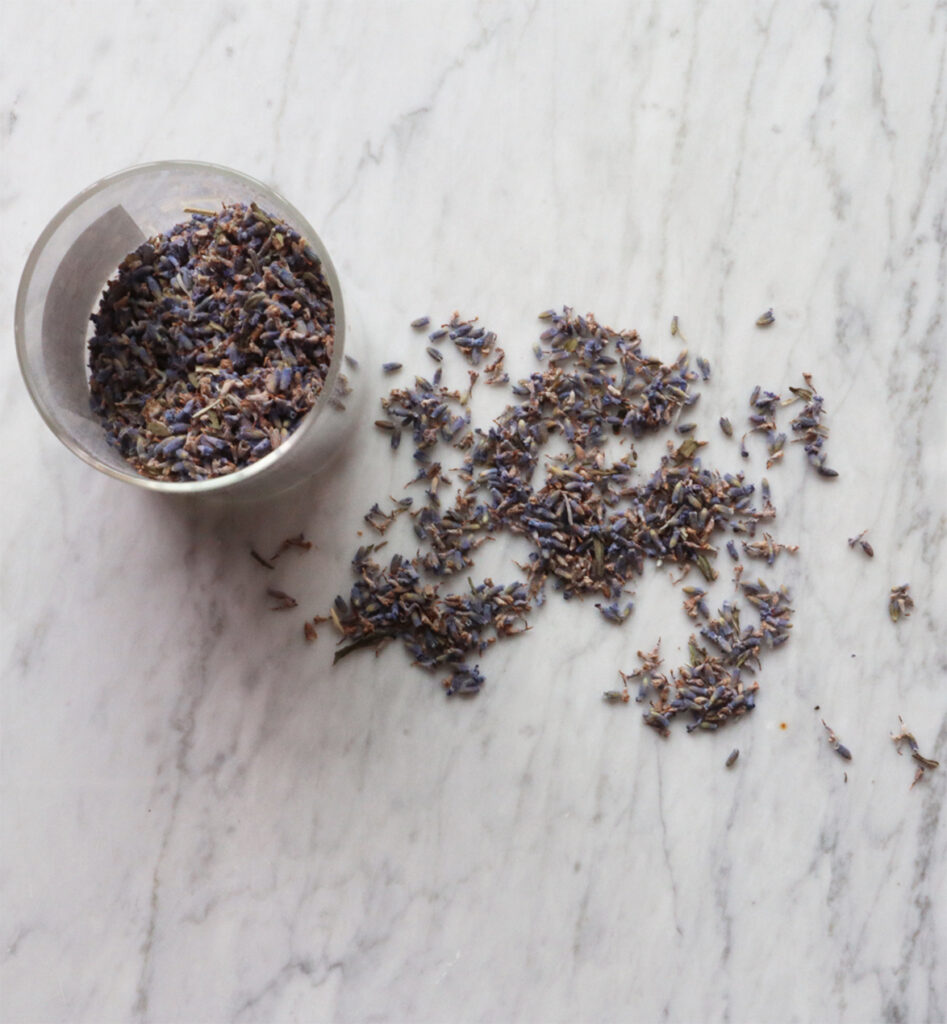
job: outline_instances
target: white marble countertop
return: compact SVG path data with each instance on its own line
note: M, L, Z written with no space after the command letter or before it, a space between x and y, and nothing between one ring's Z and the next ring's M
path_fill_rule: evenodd
M447 3L36 3L8 0L0 7L0 163L2 364L2 859L0 863L0 1019L10 1021L947 1021L947 767L911 787L915 764L890 741L901 714L928 755L947 762L944 347L947 283L947 7L924 3ZM331 629L307 646L301 624L347 590L363 512L405 481L411 453L392 454L365 414L346 466L275 503L200 512L111 481L75 459L42 424L18 375L12 328L16 283L33 242L55 210L96 178L133 163L176 157L222 162L273 184L309 217L333 254L355 322L363 392L373 404L389 385L379 365L390 358L428 375L433 366L407 321L462 310L496 329L515 373L531 372L538 310L565 303L641 333L646 350L673 359L672 315L714 371L695 410L708 466L766 474L761 442L745 463L715 425L721 414L742 425L755 383L783 392L811 371L826 402L835 482L816 477L795 446L770 473L778 538L800 545L771 574L793 590L793 640L763 661L757 710L717 734L659 736L641 724L640 705L609 706L600 698L659 636L669 665L678 663L693 627L664 571L647 566L628 623L612 628L590 606L550 596L527 634L485 655L485 690L472 701L452 700L398 648L353 656L333 669ZM297 611L269 612L266 573L248 555L302 530L318 547L280 560L277 584L300 600ZM521 549L496 541L476 571L508 580ZM916 611L895 626L886 613L890 586L909 581ZM826 743L823 715L854 755L847 764ZM865 528L876 551L871 560L845 542ZM777 322L764 332L753 321L772 305Z

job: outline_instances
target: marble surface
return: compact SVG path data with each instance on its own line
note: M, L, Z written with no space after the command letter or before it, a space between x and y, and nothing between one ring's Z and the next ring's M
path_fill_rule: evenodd
M947 768L911 787L914 764L888 738L902 714L928 755L947 762L944 346L947 280L947 8L941 3L566 2L84 3L44 6L9 0L0 5L0 136L2 433L0 1015L3 1021L944 1021L947 1017ZM778 537L801 548L777 561L772 578L791 586L796 612L792 641L763 662L756 712L717 734L659 736L641 725L639 705L608 706L600 698L659 636L669 664L678 663L691 628L665 570L647 569L624 627L608 627L591 606L550 599L524 635L481 659L489 683L474 701L452 701L396 647L333 664L331 629L307 646L301 624L347 589L363 511L408 478L410 453L394 459L365 414L346 464L276 503L218 509L187 508L111 481L78 461L43 427L17 372L12 326L16 283L32 244L54 211L97 177L133 163L175 157L220 161L271 183L308 215L333 254L353 316L369 404L387 388L379 364L393 358L426 375L433 368L407 321L462 310L495 328L517 374L531 371L538 310L565 303L640 332L647 350L672 359L671 315L714 371L695 410L709 466L765 474L760 443L745 464L715 426L721 414L741 425L754 383L784 391L809 370L826 399L834 483L806 471L797 448L770 472ZM248 556L302 529L317 547L285 556L270 576ZM522 549L498 540L476 570L508 580ZM896 626L887 617L888 588L909 581L917 609ZM300 608L274 614L263 591L277 580ZM825 741L823 715L854 754L845 764ZM845 543L865 528L876 551L871 561ZM655 465L661 440L641 446L641 468ZM764 332L753 321L771 305L778 319Z

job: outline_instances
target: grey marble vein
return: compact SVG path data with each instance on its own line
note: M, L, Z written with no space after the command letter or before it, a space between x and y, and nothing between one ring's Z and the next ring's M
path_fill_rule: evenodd
M868 2L516 2L232 2L42 6L11 0L0 6L0 210L0 307L10 339L0 356L0 511L0 1019L7 1021L774 1021L947 1021L947 750L945 364L947 321L947 5ZM483 655L487 686L474 702L453 702L394 645L332 665L332 627L306 645L301 624L347 588L364 511L410 475L370 425L387 360L428 375L432 366L408 321L424 313L439 323L457 308L497 329L513 377L532 372L537 310L565 303L641 334L646 349L668 360L684 346L714 367L693 414L706 464L771 482L777 538L800 548L773 566L795 605L793 639L762 662L757 710L719 733L661 737L641 724L642 704L608 705L601 698L660 639L666 667L684 661L692 624L664 565L635 580L632 618L613 628L590 605L551 594L527 633ZM320 231L340 272L368 400L345 461L276 503L195 510L134 493L82 465L46 431L20 380L11 334L17 281L35 238L70 196L103 175L137 161L174 157L220 161L274 184ZM826 405L833 482L818 479L794 444L770 470L758 436L738 453L754 385L784 392L811 372ZM500 539L484 548L476 571L506 581L526 555L523 544ZM914 780L917 763L890 740L901 716L939 767ZM315 544L265 570L249 557L302 530ZM909 581L916 610L896 625L887 616L889 588ZM665 438L635 443L642 473L658 464ZM473 409L489 421L505 396L481 387ZM298 610L272 613L266 586L294 594ZM731 593L730 560L724 553L712 603ZM823 716L854 755L844 762L827 742ZM416 544L405 522L388 535L391 547ZM465 387L465 367L445 358L444 375ZM874 559L846 544L867 528ZM754 320L772 306L777 322L763 331Z

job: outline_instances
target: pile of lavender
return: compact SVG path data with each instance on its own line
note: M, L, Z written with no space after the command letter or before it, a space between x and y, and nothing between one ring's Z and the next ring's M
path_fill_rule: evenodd
M215 213L194 212L190 219L147 241L123 260L91 318L95 329L89 345L91 403L111 442L140 474L162 481L195 481L223 475L253 463L279 447L313 405L324 384L333 355L334 305L318 256L293 228L253 205L235 203Z
M410 514L419 547L414 555L395 554L385 565L373 557L385 541L361 547L351 562L357 579L348 598L337 596L329 617L342 638L336 657L398 639L419 666L443 673L447 694L473 695L485 682L477 660L493 643L526 630L533 607L543 603L550 588L568 599L592 595L602 617L621 625L633 612L627 589L649 560L715 580L721 543L737 561L736 537L747 556L773 563L781 551L795 551L766 534L754 541L759 526L776 516L766 485L761 504L743 473L722 473L702 465L698 453L703 444L678 417L700 397L692 385L711 371L702 359L699 374L691 370L686 352L669 365L644 353L636 331L615 331L569 309L540 314L547 323L535 351L542 368L512 386L512 403L486 427L473 426L468 401L480 371L470 369L468 388L454 391L441 382L442 347L450 343L475 367L483 363L488 384L507 382L495 334L457 316L428 335L428 350L438 367L431 380L417 376L412 387L394 389L381 403L385 415L375 423L396 449L410 436L416 485L424 500L393 499L389 511L376 504L364 519L381 536L402 513ZM700 587L686 587L685 612L702 624L690 643L690 663L663 675L656 649L608 700L628 702L628 679L640 679L637 700L650 702L644 721L665 734L676 714L689 717L688 729L714 729L753 708L758 684L743 675L758 666L763 649L783 645L792 626L788 592L763 582L742 582L743 564L733 566L737 592L755 614L753 623L741 624L739 601L728 602L712 617ZM532 548L520 579L504 584L468 578L466 591L441 595L444 578L472 570L479 545L505 531L528 539ZM658 470L645 479L636 474L635 439L674 427L684 440L669 441ZM606 446L616 438L631 442L615 458L607 455ZM546 445L555 438L565 453L551 454ZM424 317L411 325L418 330L429 326Z
M763 581L740 583L737 573L738 585L747 601L759 613L759 622L741 627L739 602L725 601L715 617L710 615L699 588L684 588L696 591L683 604L690 617L704 619L698 635L710 644L710 650L700 646L696 636L692 635L689 644L690 663L665 674L657 671L661 663L657 648L645 656L639 651L640 668L631 674L620 673L625 686L623 690L605 692L606 700L629 702L628 681L639 680L637 702L649 700L649 708L643 715L644 722L666 736L672 719L680 713L690 718L685 730L715 730L730 720L742 716L754 708L758 682L746 683L743 678L744 667L759 667L763 645L776 648L788 640L792 613L786 587L771 591Z

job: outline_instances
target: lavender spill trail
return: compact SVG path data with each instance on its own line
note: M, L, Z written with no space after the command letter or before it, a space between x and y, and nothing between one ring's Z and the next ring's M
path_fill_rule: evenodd
M419 549L412 555L397 553L385 564L375 561L378 545L363 545L351 561L356 580L348 596L338 596L328 614L341 639L335 660L398 639L419 666L440 673L447 693L471 696L482 688L479 659L494 644L523 632L551 590L566 599L597 597L593 605L607 622L619 627L634 613L627 589L649 561L698 572L708 582L718 578L716 562L721 544L737 562L736 537L748 555L773 563L781 551L796 551L767 532L754 541L759 525L775 518L767 483L761 502L743 473L721 472L701 464L695 424L676 424L680 413L700 397L693 385L711 376L706 360L693 370L684 351L670 364L646 354L636 330L616 331L567 307L539 314L544 326L535 350L541 368L511 386L511 402L490 424L475 425L468 406L480 369L469 370L469 387L459 390L420 376L380 400L384 416L374 423L395 448L410 437L418 500L375 504L364 520L381 536L396 516L407 512ZM604 698L614 704L628 704L628 681L637 680L637 702L649 702L643 720L664 735L677 715L685 716L688 731L714 730L754 709L759 683L745 676L758 668L765 651L785 644L792 628L790 597L785 587L742 580L743 564L734 565L735 597L711 615L703 588L685 587L685 612L701 625L689 642L690 663L665 672L656 648ZM531 548L520 579L498 584L470 579L465 593L440 595L443 580L474 568L477 550L488 539L507 533L527 539ZM473 368L483 366L487 384L507 383L496 334L456 314L425 339L453 345ZM635 440L674 429L684 440L669 444L657 470L646 478L636 472ZM778 434L774 418L779 396L756 389L752 428L768 432L771 457L781 455L785 435ZM608 457L605 444L616 438L629 442L618 457ZM463 453L460 469L444 469L451 452ZM741 624L741 601L754 619ZM551 453L546 447L555 440L566 453Z

